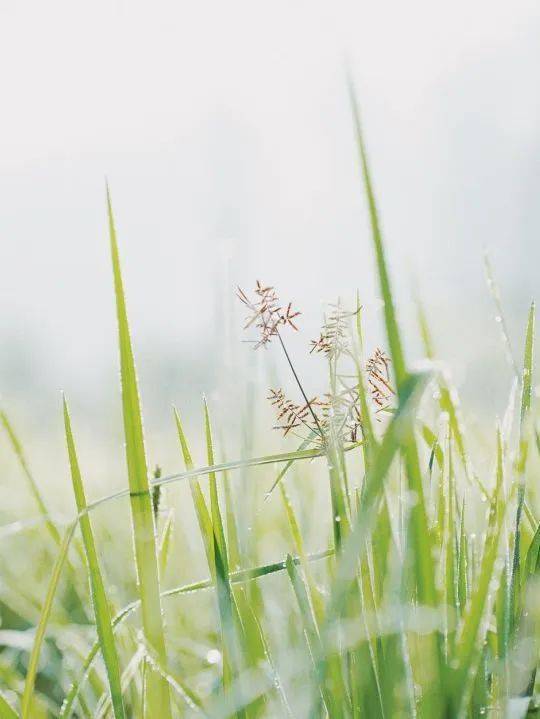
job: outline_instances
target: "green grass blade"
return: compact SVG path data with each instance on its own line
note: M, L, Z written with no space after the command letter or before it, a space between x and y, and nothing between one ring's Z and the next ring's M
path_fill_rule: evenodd
M529 313L525 340L520 417L518 476L518 491L516 511L514 539L513 564L511 583L511 592L512 610L511 614L512 628L518 625L521 600L520 594L521 590L521 522L525 499L525 470L527 459L528 442L526 437L528 420L531 405L534 346L535 306L533 301Z
M46 595L43 604L28 664L21 704L21 719L31 719L32 703L35 683L41 651L54 599L60 580L62 570L66 562L69 546L78 522L74 522L67 529L62 540L57 558L52 571Z
M143 627L146 640L163 663L166 664L166 653L160 597L159 578L155 530L151 497L149 490L148 471L144 441L142 419L136 373L127 315L118 248L110 195L107 189L107 202L111 252L117 313L120 357L123 415L129 485L136 561L140 591ZM169 689L167 683L155 672L151 672L148 681L147 703L150 715L166 719L171 716Z
M221 556L221 560L224 565L224 571L228 576L228 554L218 496L216 473L210 471L209 476L210 506L210 511L214 536L219 548ZM209 412L207 403L205 398L204 403L204 416L207 457L209 465L215 465L212 433Z
M365 146L362 133L358 106L352 84L349 82L349 87L356 138L358 146L371 223L371 232L375 254L379 283L383 301L386 330L399 398L403 396L407 372L400 334L396 315L378 215ZM435 587L434 565L427 518L426 508L417 448L412 427L403 445L410 490L415 493L417 500L411 512L412 537L414 557L417 565L417 577L420 602L432 605L437 604L437 595Z
M18 716L16 712L8 702L0 691L0 719L18 719Z
M520 419L522 427L523 426L531 406L532 388L532 380L534 349L535 308L535 303L533 302L530 307L527 326L524 354L524 360L522 378L522 390Z
M361 126L359 109L352 83L349 80L349 93L352 109L355 134L359 152L361 167L365 188L371 227L372 238L375 252L377 269L382 297L384 304L384 314L388 340L398 394L407 374L404 355L395 310L391 288L391 284L387 266L378 213L376 203Z
M413 415L428 375L415 374L410 376L406 383L402 401L392 418L374 458L373 464L367 474L361 500L351 533L345 542L342 553L336 567L336 574L330 595L327 612L327 621L331 620L341 612L351 584L351 578L355 576L356 564L361 561L365 553L366 540L378 516L374 509L382 495L384 484L393 461L400 448L408 427L413 420Z
M64 396L63 403L64 423L73 488L78 512L83 512L80 519L80 526L86 557L97 631L108 678L114 715L118 719L122 719L126 716L122 696L121 675L111 623L111 615L101 572L91 524L88 514L84 512L87 505L71 424L67 402Z
M501 570L497 566L501 534L505 516L505 505L500 501L502 494L502 464L498 464L497 485L490 504L487 532L480 565L479 576L475 577L474 590L458 634L453 664L457 667L453 671L452 682L452 699L455 716L461 716L470 698L483 647ZM499 462L503 462L499 444Z
M171 541L174 525L174 514L172 510L168 514L160 538L158 550L160 575L162 578L166 570L170 553Z
M505 353L510 366L516 377L519 377L519 370L514 355L502 306L500 291L495 279L488 253L484 252L484 266L488 288L493 300L496 312L496 321L500 328L502 338L505 349Z
M213 552L213 535L212 522L203 493L196 475L190 478L190 489L200 531L203 541L210 574L214 576L215 570ZM181 421L178 411L174 408L174 417L184 462L187 471L193 471L193 462Z
M225 692L229 690L234 677L240 678L241 667L241 659L243 653L239 636L241 629L238 611L232 590L229 575L229 558L219 501L216 476L215 472L209 473L210 509L213 532L213 552L215 568L215 576L218 605L223 643L223 685ZM214 451L211 425L208 406L205 398L204 403L204 417L207 454L207 459L210 465L214 465ZM244 716L244 712L240 712L239 716Z
M35 480L31 472L21 443L16 433L5 412L1 410L0 419L6 432L15 455L27 480L33 497L40 513L43 518L50 535L57 546L60 546L62 540L60 532L55 524L51 519L44 500Z
M304 579L300 574L296 565L292 560L292 556L288 555L286 561L287 572L296 598L299 609L304 631L310 654L313 659L317 686L319 692L328 712L329 716L336 716L334 698L328 688L324 674L321 673L319 665L320 658L324 655L316 620L309 600L308 591Z

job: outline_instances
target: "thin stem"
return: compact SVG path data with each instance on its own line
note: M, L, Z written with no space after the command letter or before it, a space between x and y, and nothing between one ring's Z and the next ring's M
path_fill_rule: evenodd
M307 406L313 418L318 431L322 439L324 439L324 434L318 418L311 405L311 403L308 399L303 387L297 374L282 338L278 330L276 328L276 333L279 339L280 343L289 365L298 386L301 392Z

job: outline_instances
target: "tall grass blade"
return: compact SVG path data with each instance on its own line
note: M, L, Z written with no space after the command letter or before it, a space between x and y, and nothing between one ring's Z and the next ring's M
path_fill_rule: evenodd
M90 518L85 512L87 504L72 430L70 416L67 402L64 396L63 403L64 423L73 488L78 512L82 514L79 521L87 562L91 593L97 630L110 688L111 700L115 718L122 719L126 716L122 696L121 675L112 628L110 611L97 554Z
M213 534L212 521L199 481L195 475L190 478L190 489L200 531L203 541L209 569L212 576L215 576L215 568L213 550ZM192 472L194 467L192 458L178 411L174 408L174 413L175 421L180 444L184 462L187 471Z
M520 416L519 449L517 502L515 523L513 561L513 566L511 582L511 599L513 604L511 613L512 627L516 626L518 621L521 601L521 538L522 532L521 523L523 510L525 502L525 470L528 451L527 428L527 421L531 405L534 343L535 307L534 301L530 308L527 325L524 354Z
M120 356L123 414L134 543L141 602L143 628L147 642L154 650L162 663L166 665L166 653L160 597L158 563L152 502L149 490L148 471L144 441L141 410L122 279L117 241L110 195L107 188L107 204L117 315ZM166 719L171 716L169 689L165 680L153 670L148 677L147 702L150 715Z
M421 470L413 423L405 423L405 434L400 439L400 449L405 459L408 487L414 499L410 515L410 546L415 569L414 575L418 600L422 604L435 607L439 601L435 580L434 545L430 531ZM408 376L387 266L379 219L364 140L362 132L358 105L351 80L349 90L354 126L370 219L372 241L375 254L379 285L384 305L386 331L393 367L399 402L403 402L408 392ZM443 710L441 676L443 665L439 635L425 638L425 652L432 655L431 665L434 673L425 678L421 693L423 711L430 712L433 717L441 716Z

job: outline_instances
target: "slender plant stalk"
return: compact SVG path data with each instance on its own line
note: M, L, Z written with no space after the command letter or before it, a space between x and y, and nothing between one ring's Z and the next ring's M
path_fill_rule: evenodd
M115 719L124 719L126 715L124 707L120 675L120 668L112 628L111 615L102 576L95 544L93 532L89 516L84 511L87 505L71 424L68 406L64 396L63 403L64 423L73 488L78 512L81 513L80 525L87 562L91 593L98 635L109 682L110 693Z
M116 300L120 355L123 414L134 545L140 593L143 628L147 643L152 647L163 666L167 664L162 612L161 608L158 563L155 528L144 441L141 411L134 360L129 329L115 228L110 195L107 188L107 201L111 252ZM165 679L155 671L150 671L147 683L147 703L149 716L167 719L171 717L169 687Z

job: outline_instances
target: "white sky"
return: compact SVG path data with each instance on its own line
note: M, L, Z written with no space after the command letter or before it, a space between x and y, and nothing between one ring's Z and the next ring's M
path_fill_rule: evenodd
M112 295L104 210L104 176L110 180L120 237L132 324L143 355L162 344L181 354L185 345L211 337L215 285L223 292L237 281L248 286L255 275L279 285L318 315L321 302L359 288L367 299L374 297L372 267L343 76L346 57L355 78L363 110L367 139L393 264L405 292L418 274L436 307L456 302L453 328L469 337L455 316L482 293L481 248L490 245L510 303L527 299L536 279L527 269L540 226L537 185L540 178L539 5L538 1L368 2L177 2L151 1L35 2L0 0L0 336L6 344L39 341L49 357L47 368L55 378L76 376L91 381L94 371L115 361Z

